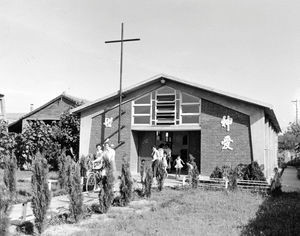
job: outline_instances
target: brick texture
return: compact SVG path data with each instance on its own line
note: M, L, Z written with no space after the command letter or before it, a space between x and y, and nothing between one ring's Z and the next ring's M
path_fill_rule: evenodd
M109 138L112 144L114 144L114 148L116 152L116 164L117 170L121 170L122 161L123 157L129 161L130 157L130 146L131 124L131 102L128 102L122 105L121 128L122 126L121 133L121 138L122 144L118 144L118 126L119 108L117 107L104 113L97 116L92 119L91 134L90 140L89 153L96 153L96 144L100 143L102 144L105 140ZM112 128L106 128L103 124L106 118L112 118L113 118Z
M249 116L225 107L202 99L201 110L201 174L206 175L210 175L215 167L218 166L228 165L234 167L240 163L249 164L252 158L251 149ZM221 122L223 115L228 115L234 119L229 131L222 127ZM232 150L222 150L221 142L228 134L234 142L229 145L234 149Z

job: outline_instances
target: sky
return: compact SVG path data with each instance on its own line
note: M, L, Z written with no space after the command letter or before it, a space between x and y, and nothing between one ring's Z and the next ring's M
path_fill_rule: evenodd
M0 93L5 95L6 112L29 112L31 103L36 108L64 92L92 101L119 90L119 76L120 44L104 44L106 40L120 39L121 22L124 22L124 38L141 38L136 42L129 42L124 44L123 84L125 88L162 73L189 81L271 104L283 131L290 122L295 120L296 113L295 104L290 101L300 99L300 0L165 0L109 0L0 0Z

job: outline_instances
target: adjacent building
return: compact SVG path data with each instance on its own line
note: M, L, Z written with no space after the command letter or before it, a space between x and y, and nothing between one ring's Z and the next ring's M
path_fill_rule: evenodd
M96 152L96 144L101 143L108 139L115 144L117 169L121 169L122 157L129 159L132 172L138 172L141 160L151 161L152 146L167 143L171 148L173 157L180 155L184 162L189 161L189 154L193 155L202 175L210 175L216 166L230 165L234 167L241 163L247 164L254 160L264 167L265 176L269 177L277 163L278 134L281 130L272 107L264 103L197 84L192 83L167 75L158 75L132 87L124 90L121 108L121 119L120 132L121 142L118 142L119 98L118 92L72 109L72 112L80 115L80 154L85 155Z
M58 96L41 106L35 109L34 110L31 104L31 111L8 125L9 132L21 133L28 121L33 120L38 120L43 121L47 124L51 124L54 120L55 121L59 120L62 113L80 105L88 101L78 98L62 93L62 94Z

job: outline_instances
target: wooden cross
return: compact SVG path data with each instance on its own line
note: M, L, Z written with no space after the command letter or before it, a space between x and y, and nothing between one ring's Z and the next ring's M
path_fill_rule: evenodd
M123 36L124 29L123 31L124 25L124 23L122 23L121 26L121 40L104 41L106 42L104 43L121 43L121 48L120 65L120 81L119 98L119 109L118 126L118 143L120 143L121 124L121 113L122 95L122 79L123 61L123 43L126 42L133 41L137 41L141 40L139 38L129 39L124 39Z

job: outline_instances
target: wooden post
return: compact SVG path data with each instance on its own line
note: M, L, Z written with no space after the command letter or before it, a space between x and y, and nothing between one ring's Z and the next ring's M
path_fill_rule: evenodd
M22 219L20 220L25 221L26 221L27 205L28 202L24 202L23 204L22 202Z

